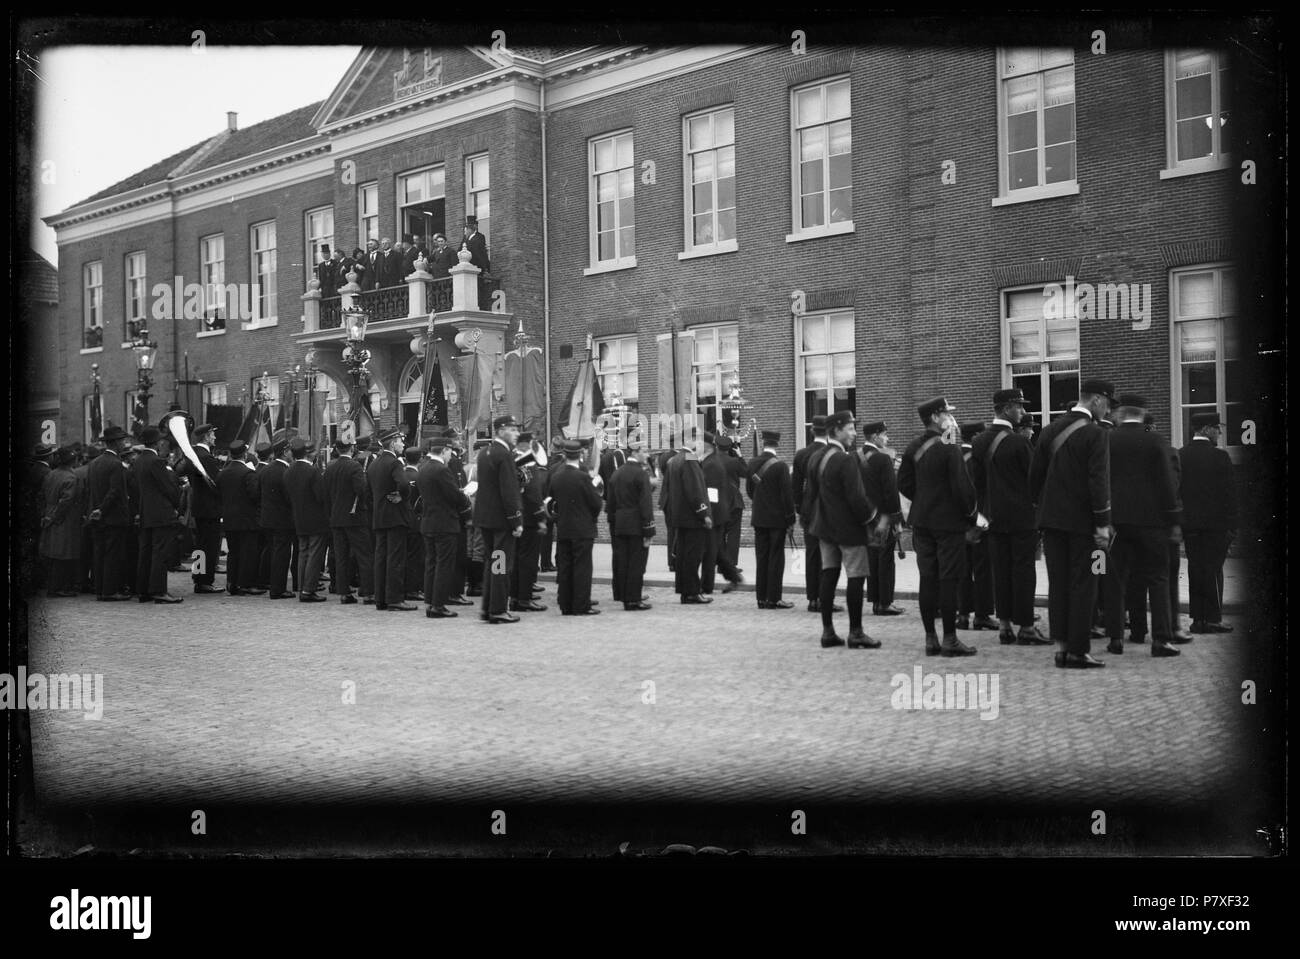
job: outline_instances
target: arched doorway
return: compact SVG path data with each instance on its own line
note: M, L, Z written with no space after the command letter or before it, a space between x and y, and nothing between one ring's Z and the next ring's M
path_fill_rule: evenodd
M419 416L424 397L423 357L412 356L405 365L399 378L397 395L401 411L401 421L407 429L408 442L418 436ZM461 421L458 388L453 372L453 360L440 352L439 363L444 391L447 399L448 419L450 424L459 427Z

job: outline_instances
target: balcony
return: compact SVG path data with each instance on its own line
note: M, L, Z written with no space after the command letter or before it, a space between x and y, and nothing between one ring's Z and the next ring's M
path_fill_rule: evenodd
M353 295L353 303L369 313L371 323L409 317L410 304L409 284L370 290ZM444 313L452 310L452 279L448 276L424 281L426 304L429 312ZM321 299L319 330L339 330L342 325L341 306L342 296ZM478 279L480 308L491 303L492 295L500 286L498 278L487 276Z

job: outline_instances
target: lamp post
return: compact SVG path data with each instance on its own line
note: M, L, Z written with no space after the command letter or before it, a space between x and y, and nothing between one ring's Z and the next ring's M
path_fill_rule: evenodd
M341 313L346 335L346 344L341 355L351 382L351 394L349 416L355 426L359 426L361 407L360 399L363 391L369 384L369 372L366 365L372 356L364 345L369 316L354 301L354 305Z
M154 382L154 371L158 344L148 338L148 330L142 323L136 337L132 342L137 371L137 398L140 411L139 424L141 429L149 423L148 404Z
M307 396L308 437L310 442L315 442L314 403L314 395L318 370L315 365L316 357L315 345L310 345L303 362L306 364L305 381Z
M721 417L721 431L738 444L756 430L756 420L750 418L747 424L741 425L744 414L752 409L752 404L743 398L741 385L734 379L729 385L729 394L719 402Z

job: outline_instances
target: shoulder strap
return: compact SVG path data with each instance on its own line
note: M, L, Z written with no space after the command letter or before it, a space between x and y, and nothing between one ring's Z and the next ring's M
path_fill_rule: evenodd
M918 465L926 453L936 444L942 439L937 435L928 439L919 447L914 456L914 465Z
M991 468L993 458L999 446L1010 433L1009 429L998 432L991 444L986 455L986 468Z
M823 454L818 463L817 476L819 486L827 467L828 462L835 454L840 451L833 447L829 447L827 452Z
M1067 426L1053 441L1049 452L1054 456L1064 444L1069 437L1092 421L1084 418L1079 418Z
M775 455L764 462L762 466L758 469L754 475L755 482L761 482L763 475L778 459Z

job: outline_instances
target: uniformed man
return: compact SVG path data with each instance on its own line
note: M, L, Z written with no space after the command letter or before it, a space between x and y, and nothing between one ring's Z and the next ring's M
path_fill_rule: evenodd
M652 608L643 595L644 576L650 543L655 533L655 527L650 479L641 461L643 456L641 440L631 439L623 464L611 476L606 486L606 508L612 535L612 548L615 559L613 566L615 579L614 590L627 611L642 611Z
M977 650L959 641L955 630L961 580L967 575L966 552L966 532L980 525L976 494L960 448L960 437L951 405L941 396L918 406L919 417L927 429L905 449L898 475L898 491L911 502L909 517L920 576L919 593L920 614L925 630L925 655L972 656ZM942 643L933 629L936 612L941 615L943 630Z
M515 466L520 482L521 509L524 528L517 542L516 562L511 578L511 600L509 607L512 612L543 611L548 607L533 598L539 572L539 543L546 524L545 494L544 490L546 478L536 464L536 458L532 448L533 435L530 431L518 434L515 450Z
M267 529L261 525L260 483L262 475L273 460L273 446L271 442L264 441L257 444L254 449L255 460L254 471L258 481L258 557L257 574L254 580L256 587L267 592L270 588L270 573L273 538Z
M733 515L732 486L724 460L721 443L727 438L707 432L703 434L704 446L700 463L704 478L712 523L710 534L706 541L701 576L701 593L706 596L712 596L717 571L721 571L726 581L720 592L729 594L743 579L743 575L727 558L725 550L726 527Z
M423 587L425 565L424 540L420 527L420 503L415 483L419 466L425 456L417 446L404 448L402 456L406 486L401 507L407 520L407 530L405 540L406 554L404 564L404 577L403 590L405 600L419 603L424 600Z
M167 465L160 450L165 441L161 431L151 426L141 430L140 441L144 448L133 466L140 499L140 526L137 574L137 595L140 602L154 601L159 604L172 604L182 602L182 598L167 592L167 557L180 517L180 490L176 475Z
M246 461L247 445L243 440L235 439L229 446L229 459L216 478L227 545L226 590L230 596L261 595L266 591L257 587L258 561L258 513L259 485L254 465Z
M789 609L794 605L782 598L786 540L797 519L793 496L789 466L780 459L777 450L782 436L778 431L762 430L760 435L764 450L748 464L746 484L751 503L751 524L754 529L756 564L756 598L759 609Z
M813 460L826 449L826 416L818 414L812 418L812 440L795 454L792 466L792 492L805 542L805 589L809 612L819 612L820 576L821 571L820 549L815 538L807 532L812 503L807 495L806 482Z
M187 457L182 457L176 471L179 479L190 481L190 513L194 521L194 547L204 553L203 573L192 572L193 589L196 594L213 594L221 592L214 584L220 556L222 536L221 496L215 482L222 466L212 451L216 430L212 424L203 423L192 431L192 447L202 467L205 478Z
M895 558L894 549L903 520L893 459L891 454L886 451L890 442L885 421L873 421L862 427L863 442L861 454L863 487L868 499L889 522L889 529L880 542L868 542L868 562L867 599L872 605L873 614L879 616L900 615L904 610L894 604L895 586Z
M295 535L292 508L284 481L290 466L287 450L289 438L285 431L277 431L271 442L270 454L274 457L258 475L259 485L259 524L267 534L269 554L268 565L269 599L285 599L294 597L288 588Z
M1114 386L1106 380L1091 379L1083 381L1077 405L1042 429L1031 460L1029 492L1037 504L1036 522L1042 531L1049 585L1049 634L1056 646L1055 663L1058 668L1093 668L1106 665L1090 655L1090 632L1098 583L1094 571L1094 550L1108 550L1111 537L1111 498L1108 436L1097 422L1107 412L1114 397Z
M422 505L420 524L425 543L424 591L427 618L456 618L458 612L448 609L448 605L472 605L471 601L460 597L458 588L453 594L458 567L456 552L463 526L470 518L473 507L447 464L451 454L450 441L445 437L437 437L430 441L429 452L417 471L416 485Z
M336 558L340 604L357 604L357 598L352 592L354 579L358 582L360 595L365 604L374 604L373 516L371 508L369 487L364 468L352 452L353 446L338 438L334 443L336 456L326 467L323 477L323 486L328 506L333 547Z
M329 532L329 510L325 495L321 473L309 458L314 451L314 445L297 436L288 445L293 461L285 475L284 484L289 500L299 546L297 575L300 602L314 603L327 601L318 591L323 572L327 537Z
M412 611L417 608L404 602L404 586L408 516L401 506L409 491L403 461L399 454L404 448L404 429L396 426L381 431L376 438L380 448L367 467L367 476L372 508L373 556L373 580L376 610Z
M600 612L591 603L592 549L596 533L596 524L603 502L590 475L581 467L582 447L578 441L568 440L562 446L565 464L551 479L550 494L556 519L557 603L563 615L595 615Z
M823 627L821 642L823 648L846 645L833 626L833 601L842 567L847 578L846 597L850 626L848 648L880 648L881 642L866 635L862 625L865 582L868 572L867 543L874 537L879 540L888 528L888 522L867 499L862 483L860 459L852 453L856 438L856 427L852 411L840 410L826 418L826 450L817 457L806 481L817 501L808 530L817 539L821 553L820 609Z
M989 428L973 438L970 466L982 513L989 519L988 554L995 596L994 601L1001 645L1050 645L1034 624L1034 605L1036 586L1036 550L1037 538L1028 483L1033 448L1019 427L1025 416L1023 391L1014 387L993 393L994 418Z
M1222 622L1223 567L1237 529L1237 510L1231 461L1226 451L1217 448L1221 432L1221 421L1217 412L1193 413L1191 424L1194 431L1192 438L1180 451L1182 497L1188 562L1189 600L1192 633L1230 633L1234 628Z
M554 519L548 513L545 531L540 538L539 552L540 556L540 572L556 572L553 554L554 538ZM543 477L543 498L549 495L549 478L552 472L563 465L562 445L564 437L557 433L550 442L548 466L541 470Z
M87 477L89 518L91 527L94 573L98 601L118 601L128 599L130 594L124 587L125 538L132 521L127 483L128 470L121 457L131 438L122 428L114 425L103 432L104 453L91 464Z
M482 533L484 544L484 563L481 618L492 623L514 623L520 620L508 611L511 574L516 561L516 548L524 527L522 504L513 453L520 426L511 414L495 418L493 422L494 439L479 452L476 467L477 490L473 512L473 524Z
M959 592L959 602L957 624L957 629L996 630L1000 627L992 616L994 609L994 592L987 538L978 531L969 531L967 538L967 575L963 578ZM968 473L972 470L972 442L985 430L982 422L961 424L961 446ZM970 621L973 612L974 622Z
M729 436L718 434L716 445L730 485L730 508L722 538L720 551L730 567L735 569L739 575L744 573L739 567L739 553L744 507L743 485L748 477L748 465L740 455L735 442Z
M1191 637L1180 626L1180 606L1179 583L1182 543L1167 542L1171 640L1175 644L1191 643ZM1129 576L1125 601L1130 632L1129 642L1136 644L1144 644L1148 633L1147 598L1146 591L1139 577ZM1181 463L1178 449L1169 446L1170 461L1175 487L1179 492L1176 502L1176 510L1182 516L1181 489ZM1144 428L1149 432L1155 431L1156 422L1154 414L1148 410L1143 419Z
M666 531L666 546L668 570L675 573L677 550L676 537L677 527L671 516L670 486L668 481L669 465L671 461L684 451L687 445L684 439L681 446L674 446L674 438L670 435L668 448L660 453L657 464L660 477L657 505L664 515Z
M1106 638L1106 597L1107 593L1106 578L1108 570L1103 567L1098 574L1096 602L1092 625L1090 629L1090 639L1101 639ZM1116 426L1109 411L1101 416L1097 422L1108 438Z
M701 571L713 524L704 475L700 460L705 446L702 432L687 437L692 445L680 451L669 461L664 480L667 499L665 515L675 528L675 589L680 595L681 604L709 604L713 598L702 595Z

